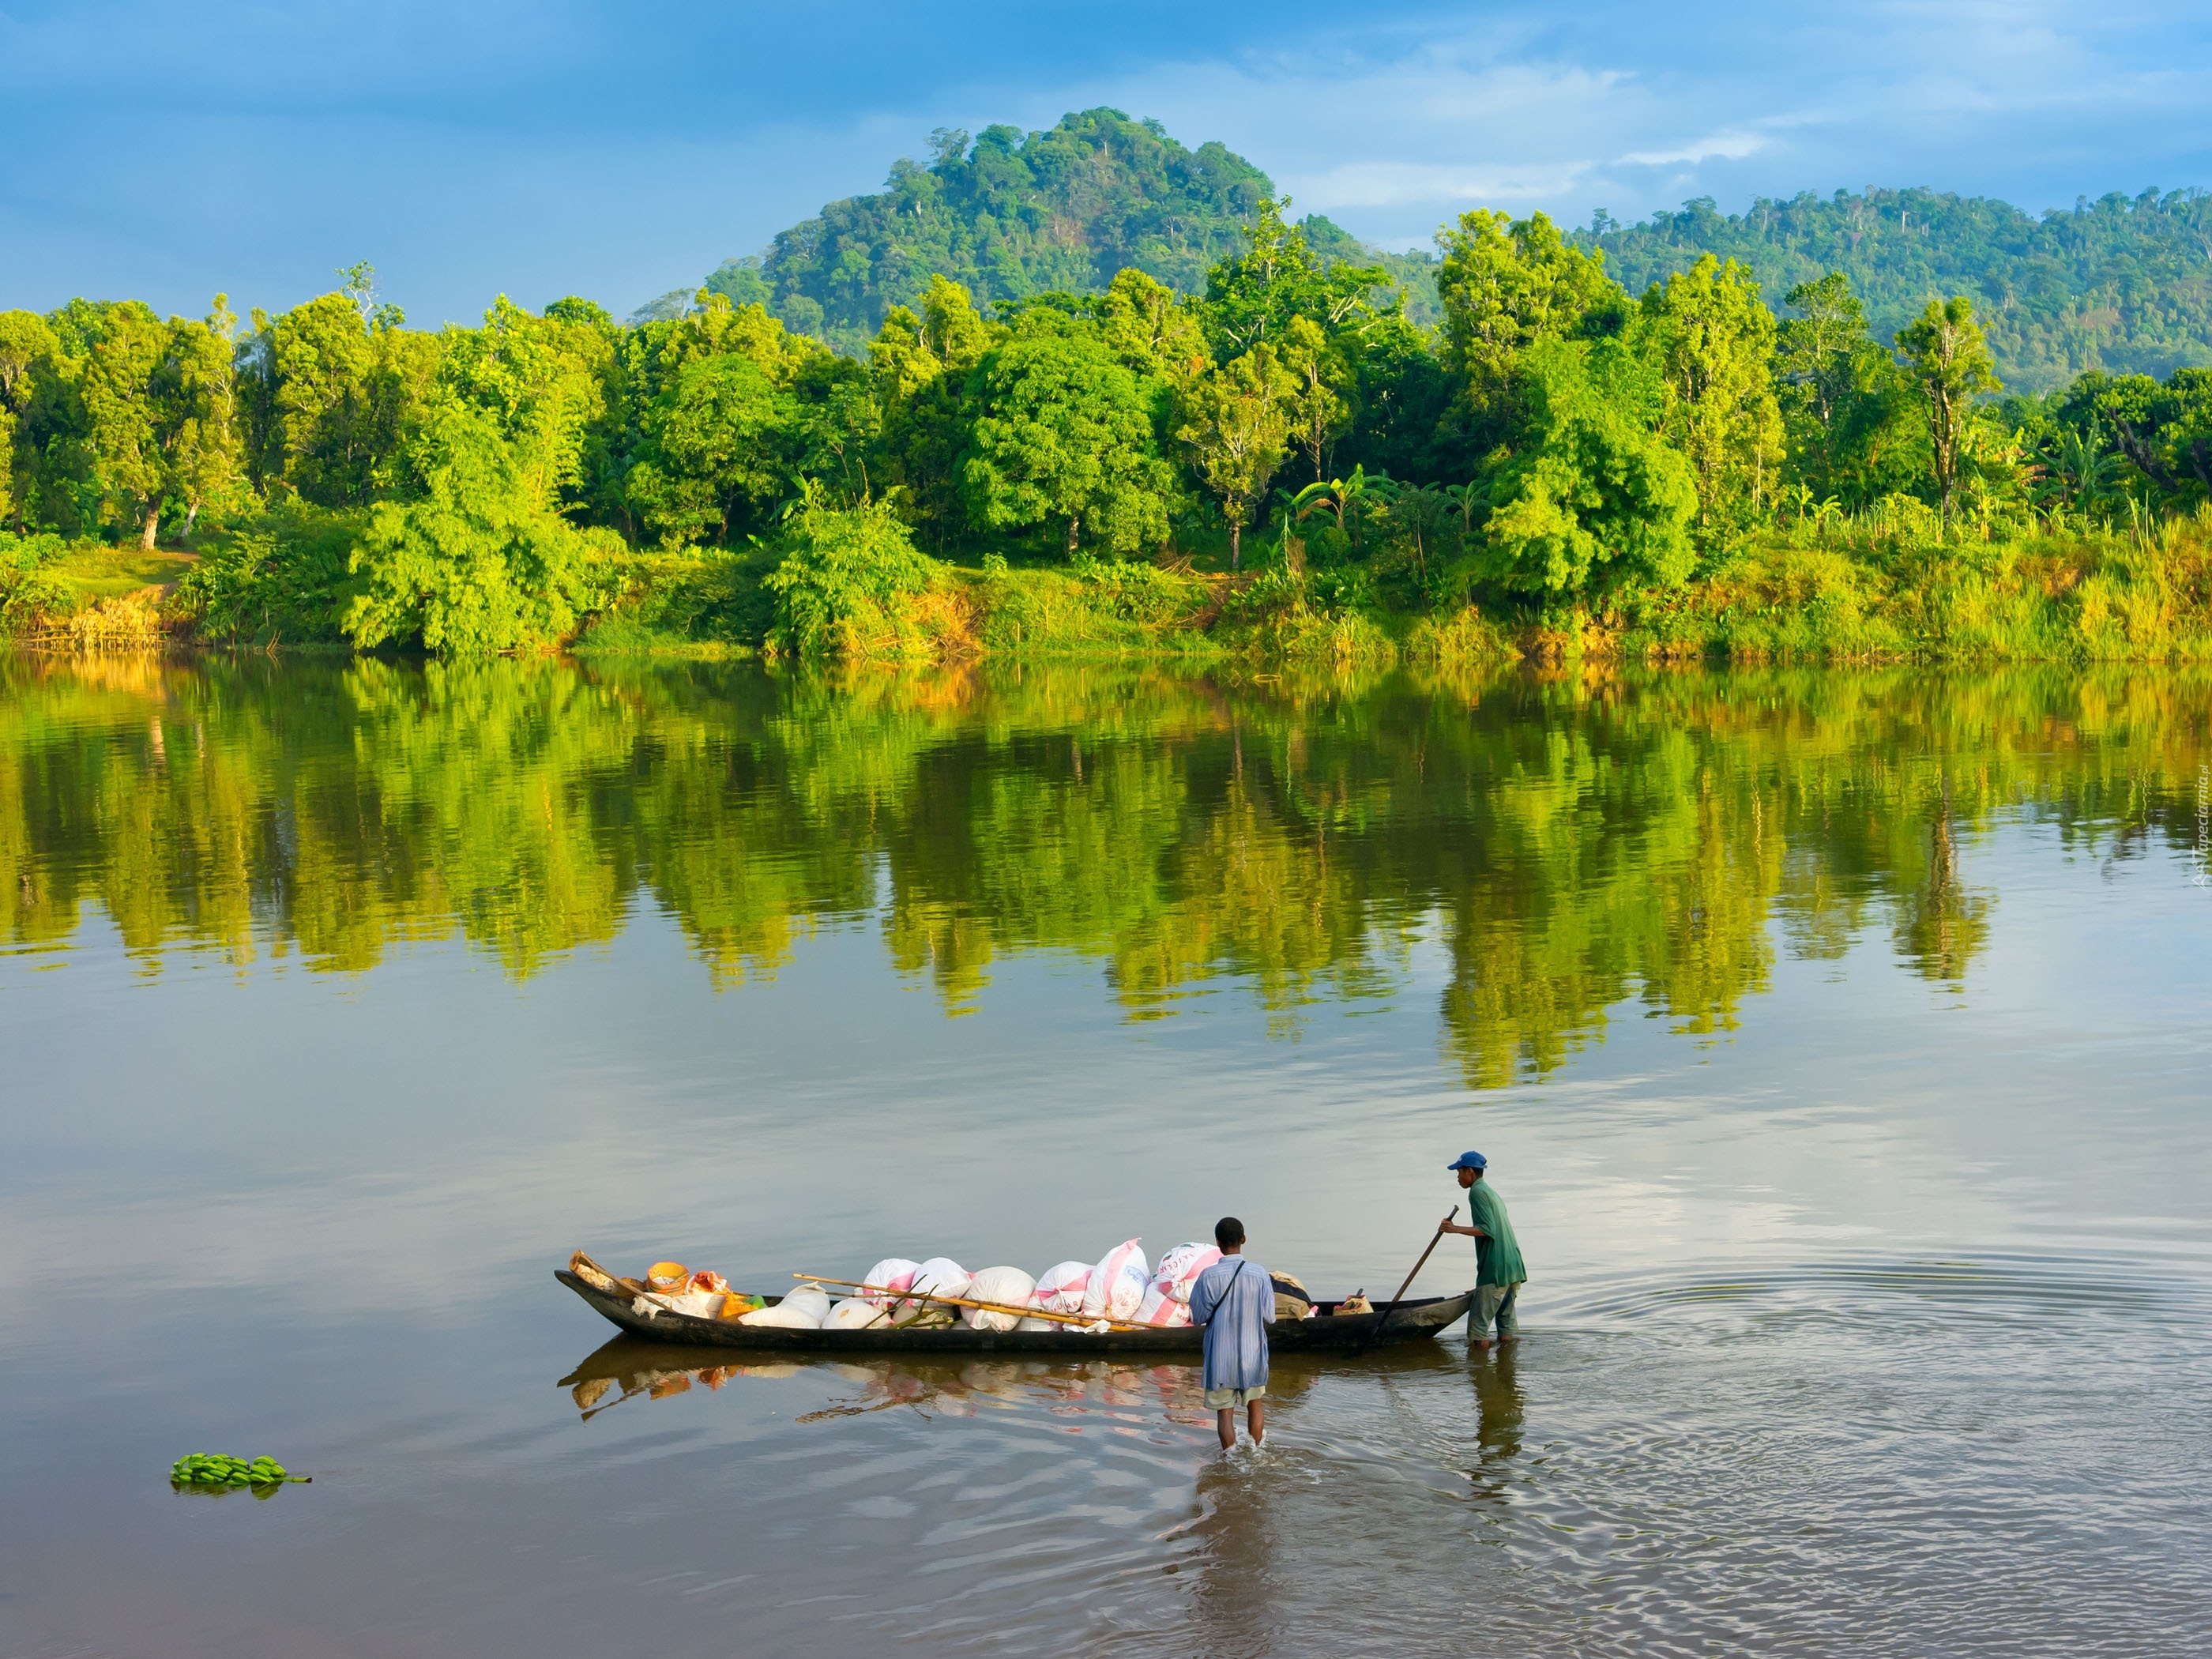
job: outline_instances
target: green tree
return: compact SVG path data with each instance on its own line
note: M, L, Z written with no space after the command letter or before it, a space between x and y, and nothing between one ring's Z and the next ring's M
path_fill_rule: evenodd
M236 370L236 317L228 310L226 295L216 295L209 316L202 324L172 319L168 352L156 379L155 394L164 414L161 434L169 492L184 501L186 510L183 533L189 538L204 507L235 503L242 497L245 481L243 434Z
M349 563L358 586L345 617L345 632L358 647L416 641L436 654L471 655L547 647L572 633L580 614L601 599L595 545L548 505L543 450L527 450L504 432L499 415L450 386L434 393L412 457L420 489L413 500L378 504Z
M1647 293L1643 307L1659 330L1670 395L1664 430L1691 462L1697 479L1701 521L1709 528L1737 526L1764 509L1784 460L1785 440L1771 373L1777 325L1748 271L1731 260L1724 267L1709 255Z
M1508 591L1576 600L1628 589L1671 586L1686 578L1695 560L1688 529L1699 507L1695 474L1688 461L1658 434L1668 399L1663 361L1634 336L1592 343L1541 339L1525 348L1516 374L1516 399L1528 412L1514 452L1489 480L1492 506L1480 574Z
M157 533L167 477L155 380L167 356L169 331L152 310L138 301L126 301L89 307L94 320L85 336L87 350L76 367L76 388L84 414L84 443L93 466L92 483L110 510L138 529L142 545L151 549Z
M476 331L455 331L439 368L438 389L445 397L465 398L490 416L509 451L516 483L532 507L554 507L586 477L584 464L590 432L604 414L616 368L612 344L594 325L558 318L535 316L501 294Z
M1287 455L1294 383L1272 346L1262 343L1192 381L1182 392L1176 438L1190 448L1196 468L1209 491L1218 498L1231 532L1231 569L1237 569L1241 561L1241 532Z
M370 321L350 294L340 292L313 299L272 319L257 309L244 355L240 392L250 475L264 491L277 490L325 507L360 507L398 486L412 428L440 364L442 337L402 328L387 308Z
M1948 301L1931 300L1917 320L1898 332L1898 356L1920 393L1926 412L1933 474L1947 531L1951 522L1967 432L1978 417L1976 398L2002 389L1983 333L1973 319L1972 301L1958 295Z
M1089 312L1098 322L1102 341L1132 373L1166 386L1178 386L1209 366L1212 360L1202 323L1191 305L1171 289L1137 269L1127 269L1117 273L1105 293L1092 302Z
M1019 335L985 356L970 378L965 394L974 411L963 477L969 520L981 528L1019 529L1048 522L1065 524L1066 552L1073 556L1086 522L1101 544L1119 555L1165 538L1174 470L1157 454L1152 395L1103 342L1086 331Z
M902 307L893 307L869 349L870 370L881 416L880 434L875 446L880 475L887 483L904 486L907 511L933 531L940 547L959 515L965 411L963 395L968 376L1002 332L977 314L965 287L935 276L927 286L920 315Z
M1802 409L1823 435L1832 428L1842 404L1852 391L1854 357L1869 341L1864 309L1844 272L1832 271L1819 279L1797 284L1784 295L1784 303L1798 314L1780 323L1776 337L1774 367L1775 377L1793 392L1792 408Z
M1796 313L1781 322L1776 334L1775 371L1793 465L1812 495L1863 506L1884 495L1914 489L1925 469L1925 437L1917 405L1892 354L1873 340L1863 308L1844 273L1833 271L1790 289L1784 303Z
M1323 478L1325 450L1344 428L1348 410L1341 390L1352 376L1320 325L1304 316L1294 317L1285 331L1281 360L1293 383L1289 413L1301 447L1304 449L1316 482Z
M1376 290L1390 287L1389 272L1381 265L1326 264L1316 258L1303 228L1285 222L1281 212L1290 203L1263 197L1243 232L1248 246L1241 255L1216 263L1208 274L1204 313L1220 353L1226 357L1263 343L1280 345L1293 319L1304 318L1328 333L1374 315Z
M781 558L765 583L777 596L775 621L769 639L770 649L799 654L908 654L926 645L901 603L941 583L944 567L915 548L908 528L884 502L833 507L818 488L810 487L801 507L776 544ZM882 650L887 636L904 649Z
M1510 397L1522 355L1539 340L1574 338L1617 330L1627 309L1627 297L1605 273L1603 255L1574 247L1541 211L1516 222L1502 213L1476 209L1438 236L1443 256L1437 272L1446 370L1455 380L1467 441L1478 459L1500 441L1516 416Z
M798 474L791 443L799 415L796 402L778 390L763 370L747 357L732 354L702 358L686 364L644 416L646 445L625 481L625 497L642 522L675 546L711 530L717 540L727 542L735 516L765 508L795 487Z
M42 376L51 380L60 347L52 329L33 312L14 310L0 313L0 516L12 516L21 531L36 488L38 452L25 425Z

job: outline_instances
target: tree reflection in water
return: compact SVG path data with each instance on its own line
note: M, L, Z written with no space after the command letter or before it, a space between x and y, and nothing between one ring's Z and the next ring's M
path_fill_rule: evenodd
M870 921L894 963L957 1016L975 1006L1000 958L1050 950L1095 959L1129 1019L1171 1016L1191 992L1233 978L1289 1033L1311 1002L1390 994L1428 944L1449 957L1439 1036L1472 1086L1548 1074L1628 1003L1695 1037L1731 1030L1777 954L1830 958L1885 929L1907 970L1955 985L1985 945L1995 896L1972 880L1975 839L2002 813L2038 814L2069 842L2191 845L2208 678L2198 672L1522 673L1471 678L1412 672L1249 680L1142 667L1069 665L798 678L748 667L0 658L0 945L63 951L96 908L150 973L174 950L216 951L238 965L297 955L313 970L363 973L409 941L459 937L526 980L557 954L614 937L639 905L666 912L718 987L772 976L818 926Z

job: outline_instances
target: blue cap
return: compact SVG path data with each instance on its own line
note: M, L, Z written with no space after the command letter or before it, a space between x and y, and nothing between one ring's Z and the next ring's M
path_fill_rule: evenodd
M1446 1168L1455 1170L1464 1169L1471 1169L1479 1170L1486 1169L1487 1159L1478 1152L1469 1151L1463 1153Z

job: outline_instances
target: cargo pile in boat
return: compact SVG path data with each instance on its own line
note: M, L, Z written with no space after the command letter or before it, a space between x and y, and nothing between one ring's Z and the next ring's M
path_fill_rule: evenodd
M1175 1247L1162 1255L1156 1272L1148 1267L1139 1240L1131 1237L1094 1262L1062 1261L1035 1278L1018 1267L998 1265L971 1274L950 1257L883 1259L856 1281L806 1281L772 1306L762 1296L732 1292L721 1275L670 1260L653 1263L641 1280L612 1279L579 1251L570 1269L602 1287L631 1293L638 1313L666 1310L772 1328L845 1329L948 1328L960 1322L983 1331L1102 1331L1121 1327L1188 1327L1190 1292L1199 1275L1222 1257L1212 1243L1191 1243ZM1278 1319L1309 1319L1315 1310L1302 1283L1290 1274L1273 1274ZM849 1297L833 1297L832 1289L854 1291Z

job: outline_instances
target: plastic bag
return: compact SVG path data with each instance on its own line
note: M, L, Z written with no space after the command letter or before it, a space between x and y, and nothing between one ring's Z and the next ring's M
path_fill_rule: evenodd
M1189 1326L1193 1320L1187 1300L1178 1300L1159 1283L1155 1282L1148 1289L1136 1315L1136 1323L1167 1328Z
M825 1329L860 1329L887 1323L889 1316L885 1310L862 1297L854 1297L837 1302L832 1305L821 1327Z
M887 1258L876 1264L864 1277L862 1295L879 1305L886 1305L897 1299L897 1295L885 1292L902 1293L910 1288L921 1264L902 1258Z
M1180 1245L1162 1255L1152 1283L1179 1303L1188 1304L1197 1277L1207 1268L1222 1259L1222 1251L1215 1245L1194 1242Z
M1037 1280L1036 1294L1038 1305L1046 1310L1073 1315L1082 1312L1084 1298L1092 1269L1092 1263L1064 1261L1049 1269Z
M750 1326L799 1328L819 1328L830 1312L830 1301L826 1291L817 1285L807 1283L785 1297L780 1304L742 1316L738 1322Z
M1115 1248L1094 1267L1086 1287L1080 1311L1092 1320L1103 1317L1125 1322L1133 1319L1143 1300L1150 1281L1148 1267L1138 1239L1133 1238Z
M1021 1307L1029 1305L1036 1284L1024 1270L1002 1266L982 1269L974 1276L966 1294L971 1298ZM974 1329L1005 1333L1015 1329L1021 1316L969 1308L962 1310L963 1321Z

